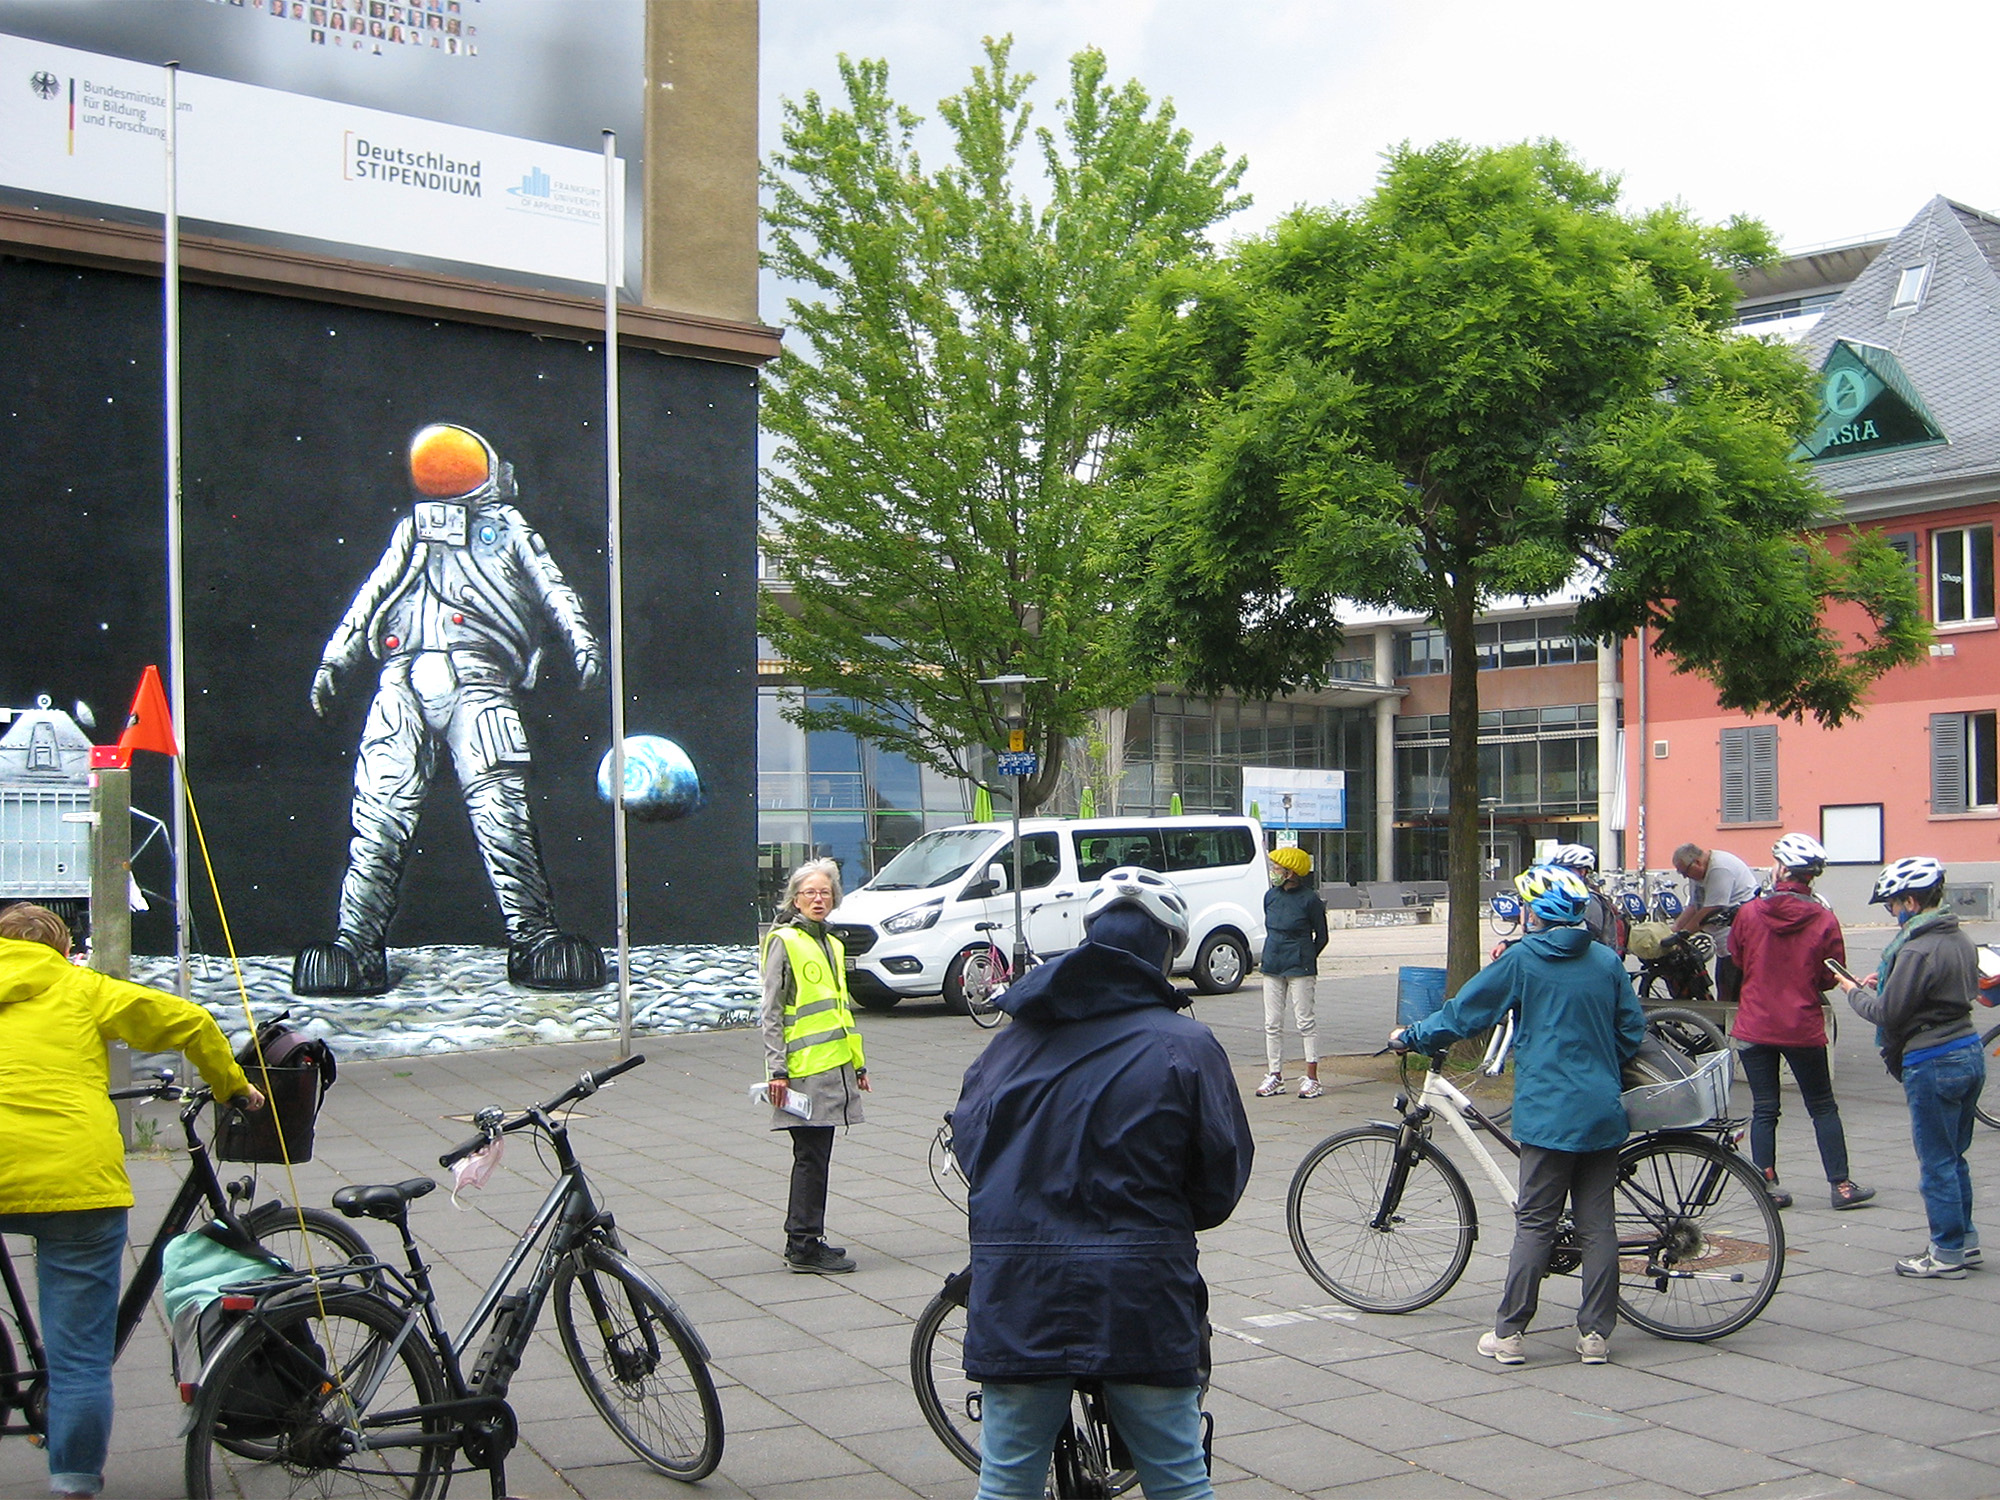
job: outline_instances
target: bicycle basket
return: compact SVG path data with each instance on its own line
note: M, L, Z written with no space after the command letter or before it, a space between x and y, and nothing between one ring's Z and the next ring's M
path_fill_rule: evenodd
M1707 1056L1681 1076L1657 1076L1680 1068L1686 1061L1673 1049L1654 1042L1659 1057L1644 1051L1627 1066L1627 1082L1644 1079L1621 1093L1631 1133L1700 1126L1726 1113L1733 1079L1734 1054L1727 1046Z
M282 1016L258 1029L263 1061L258 1063L258 1045L245 1044L235 1059L255 1086L267 1094L267 1108L253 1114L237 1110L219 1100L215 1153L220 1160L258 1164L308 1161L312 1157L316 1118L326 1090L332 1086L336 1073L334 1058L325 1042L307 1037L284 1024Z

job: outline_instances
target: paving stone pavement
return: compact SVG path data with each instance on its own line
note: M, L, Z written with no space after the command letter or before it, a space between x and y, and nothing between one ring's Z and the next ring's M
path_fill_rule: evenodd
M1580 1367L1565 1323L1575 1284L1553 1280L1523 1368L1502 1370L1472 1354L1497 1301L1511 1221L1489 1186L1470 1173L1483 1228L1470 1269L1451 1295L1414 1315L1372 1316L1332 1305L1298 1267L1284 1229L1283 1198L1294 1164L1323 1135L1387 1112L1390 1085L1332 1074L1322 1100L1247 1097L1262 1070L1261 1002L1254 987L1196 1005L1235 1056L1259 1146L1256 1172L1237 1215L1202 1241L1218 1337L1213 1392L1218 1494L1235 1499L1320 1494L1391 1497L1903 1496L1921 1500L2000 1494L2000 1267L1951 1284L1899 1280L1889 1264L1925 1241L1901 1091L1879 1066L1866 1028L1849 1017L1835 1054L1855 1178L1881 1189L1875 1205L1841 1214L1824 1205L1810 1127L1793 1093L1780 1129L1781 1174L1796 1192L1783 1287L1758 1323L1717 1344L1677 1344L1621 1328L1607 1367ZM635 1254L680 1300L712 1348L728 1433L720 1471L694 1490L708 1496L969 1497L974 1484L925 1428L908 1388L910 1322L965 1255L963 1218L930 1184L926 1148L984 1034L930 1003L862 1017L876 1083L867 1124L836 1143L829 1225L861 1265L842 1279L792 1276L778 1262L789 1154L742 1095L762 1064L751 1032L645 1038L648 1062L575 1115L573 1140ZM297 1171L300 1196L322 1204L339 1185L429 1173L477 1107L526 1105L615 1056L607 1045L573 1044L348 1064L326 1105L315 1161ZM523 1428L508 1476L518 1496L642 1497L690 1493L633 1461L587 1407L546 1321L511 1393ZM450 1324L461 1318L544 1190L548 1174L519 1140L490 1185L457 1205L440 1193L414 1209ZM1339 932L1323 964L1319 1007L1328 1051L1372 1051L1391 1022L1396 965L1441 961L1442 934L1430 929ZM117 1367L119 1414L106 1495L156 1497L183 1492L165 1333L155 1316ZM18 1439L0 1443L0 1500L46 1494L42 1455ZM175 1163L134 1160L136 1234L149 1232L178 1178ZM1981 1129L1972 1150L1977 1198L2000 1196L2000 1132ZM1887 929L1850 934L1856 969L1871 967ZM460 1474L458 1494L484 1494L484 1475Z

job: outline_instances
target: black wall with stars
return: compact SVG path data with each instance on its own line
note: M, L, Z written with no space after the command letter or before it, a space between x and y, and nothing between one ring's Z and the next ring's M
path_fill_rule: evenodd
M312 715L308 693L323 646L412 502L403 452L415 429L442 420L477 429L516 470L520 508L582 599L594 634L608 640L601 352L580 342L246 292L190 285L182 293L189 775L239 952L285 954L333 935L357 739L374 687L373 662L347 675L327 723ZM8 554L0 646L0 704L25 708L40 693L93 706L99 742L115 739L144 665L167 662L160 283L155 278L0 258L0 508ZM628 734L661 734L684 746L702 778L705 806L676 824L631 824L632 920L635 943L753 940L755 374L743 368L632 350L621 357ZM610 809L596 794L596 769L610 742L606 685L580 692L567 651L551 638L540 685L517 696L533 754L529 784L561 922L608 945L614 940ZM505 941L446 755L427 802L389 939L394 946ZM137 756L134 803L166 818L170 790L163 760ZM134 927L141 951L172 949L165 901ZM199 891L192 907L201 949L222 951L214 904ZM169 865L157 841L136 869L149 891L169 889Z

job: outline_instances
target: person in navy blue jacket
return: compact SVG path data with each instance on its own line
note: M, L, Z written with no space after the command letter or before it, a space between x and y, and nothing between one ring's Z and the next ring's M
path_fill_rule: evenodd
M1391 1032L1391 1045L1401 1051L1434 1052L1499 1021L1510 1008L1521 1012L1514 1053L1514 1134L1521 1147L1516 1234L1494 1330L1481 1336L1477 1352L1507 1366L1524 1364L1523 1335L1533 1318L1565 1202L1572 1207L1582 1257L1577 1352L1584 1364L1605 1364L1618 1294L1614 1194L1617 1153L1630 1132L1621 1097L1623 1064L1636 1053L1644 1037L1645 1018L1619 958L1582 928L1590 893L1572 870L1538 865L1515 879L1525 906L1528 934L1472 979L1440 1011L1410 1027Z
M969 1181L972 1279L963 1352L967 1377L983 1382L979 1500L1039 1500L1076 1379L1102 1380L1111 1414L1150 1500L1199 1500L1212 1494L1201 1444L1200 1394L1206 1363L1208 1293L1197 1268L1196 1232L1224 1223L1245 1191L1253 1160L1252 1137L1227 1055L1208 1027L1180 1013L1189 1002L1165 976L1187 933L1186 904L1169 880L1127 866L1106 874L1086 906L1084 944L1009 985L996 1002L1013 1018L967 1071L953 1117L953 1150Z

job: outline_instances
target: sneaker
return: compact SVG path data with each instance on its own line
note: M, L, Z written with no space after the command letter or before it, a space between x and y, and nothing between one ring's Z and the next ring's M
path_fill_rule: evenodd
M842 1251L821 1241L801 1251L787 1251L784 1258L787 1268L795 1273L812 1274L845 1274L856 1270L856 1262Z
M1789 1208L1793 1203L1793 1197L1789 1192L1779 1187L1774 1169L1765 1169L1763 1175L1767 1192L1774 1206L1781 1210Z
M1321 1097L1325 1091L1320 1082L1314 1078L1305 1078L1301 1083L1297 1091L1297 1097L1301 1099L1315 1099Z
M1896 1261L1894 1268L1899 1275L1930 1279L1964 1279L1965 1265L1962 1261L1950 1262L1940 1260L1934 1247L1928 1247L1922 1255Z
M1983 1252L1978 1244L1967 1244L1963 1250L1961 1263L1968 1268L1983 1265Z
M1476 1350L1480 1355L1494 1359L1499 1364L1505 1366L1517 1366L1526 1363L1522 1335L1502 1336L1492 1330L1481 1334Z
M1274 1071L1267 1074L1255 1091L1256 1097L1270 1097L1284 1093L1284 1081L1281 1073Z
M1576 1345L1576 1349L1581 1363L1588 1365L1600 1365L1608 1363L1608 1339L1604 1335L1592 1333L1580 1333Z
M1858 1185L1850 1180L1831 1185L1831 1207L1837 1211L1858 1207L1876 1196L1876 1190Z

